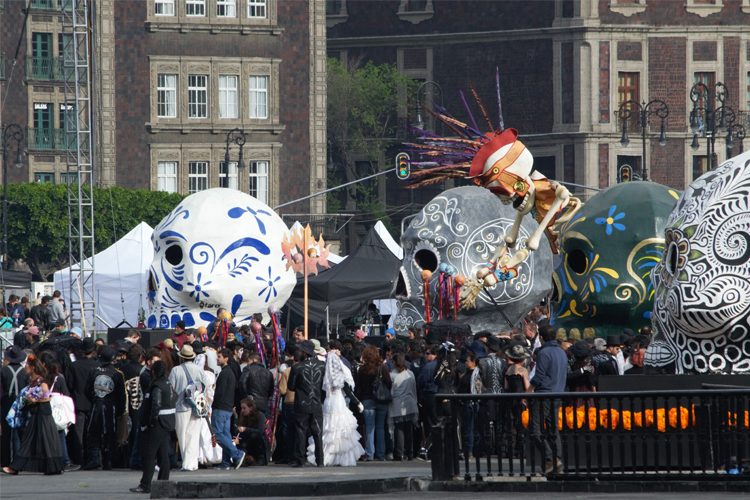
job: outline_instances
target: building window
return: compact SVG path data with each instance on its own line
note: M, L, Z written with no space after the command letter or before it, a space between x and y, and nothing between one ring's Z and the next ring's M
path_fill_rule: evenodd
M208 75L188 75L188 118L207 118L208 114L208 89L207 85Z
M34 149L49 150L54 149L53 138L53 107L51 103L39 103L35 102L33 106L34 110L33 119L34 128L29 138L29 146Z
M427 10L427 0L407 0L405 5L404 10L408 12L423 12Z
M708 95L714 95L716 79L714 72L694 72L694 84L700 83L704 85L708 88ZM705 109L708 104L712 104L707 101L707 93L699 91L697 103L697 107Z
M197 161L193 162L189 162L188 181L188 193L194 193L208 189L208 162L202 161Z
M54 184L55 180L54 173L44 172L38 172L34 174L34 182L39 183L43 183Z
M174 0L155 0L155 15L172 16L175 14L175 7Z
M237 162L231 162L227 163L222 161L220 164L219 173L219 187L234 189L239 189L238 166Z
M77 184L78 180L78 175L75 173L69 173L65 172L60 174L60 178L61 184L66 185L72 185Z
M186 16L205 16L205 0L186 0Z
M248 18L267 18L267 0L248 0Z
M326 15L339 15L341 11L343 4L343 0L326 0Z
M217 0L217 17L236 17L236 0Z
M268 204L268 181L269 161L252 161L249 165L249 194L263 203Z
M177 193L177 169L178 165L176 161L159 161L157 164L157 190L172 193Z
M746 108L745 106L746 111L750 111L750 71L748 71L746 77Z
M177 95L177 74L158 74L157 93L157 113L158 117L169 118L173 118L177 116L177 107L176 103Z
M634 101L638 103L640 99L639 85L640 77L640 72L618 72L618 96L619 102L618 106L627 101ZM639 130L640 125L637 106L631 110L631 118L627 128L632 131Z
M235 75L219 75L219 118L238 118L239 109L238 92L238 85L239 77Z
M268 88L269 76L252 76L251 75L249 85L250 118L257 119L268 119Z

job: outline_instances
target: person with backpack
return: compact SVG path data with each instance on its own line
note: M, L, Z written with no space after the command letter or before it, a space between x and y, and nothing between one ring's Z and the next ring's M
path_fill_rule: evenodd
M26 353L20 348L12 345L5 350L2 368L0 370L0 410L2 430L0 453L0 467L9 466L20 445L20 436L19 429L13 429L6 421L6 417L13 403L22 389L28 385L29 381L28 375L21 364L26 358Z
M68 383L75 404L76 418L72 440L72 449L74 462L82 466L90 462L90 458L86 445L87 441L85 434L90 419L92 404L87 392L87 384L91 374L100 364L96 357L95 341L90 336L82 340L80 350L76 352L76 361L72 363L68 373Z
M158 480L168 480L170 471L169 448L171 444L170 436L175 427L175 413L176 393L167 379L165 365L162 361L155 361L150 369L152 380L149 393L149 397L144 399L141 412L140 429L144 437L143 463L144 462L142 477L138 486L129 490L135 493L149 493L156 463L157 456L158 458L159 471Z
M172 369L168 378L177 395L176 405L175 428L181 456L182 456L182 471L193 471L198 469L201 426L201 420L208 415L208 407L206 396L207 381L203 369L192 362L196 355L191 345L184 344L178 355L181 364Z
M116 352L110 347L106 347L101 351L99 359L102 364L91 372L88 379L86 392L89 399L92 403L92 407L86 431L87 447L90 453L90 458L83 468L85 470L93 470L101 467L105 470L111 470L113 454L116 450L117 426L118 419L126 410L126 394L123 374L112 365Z

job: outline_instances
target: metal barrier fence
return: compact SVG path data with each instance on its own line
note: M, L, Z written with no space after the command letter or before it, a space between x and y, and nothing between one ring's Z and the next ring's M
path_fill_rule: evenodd
M488 476L506 476L591 479L596 478L661 479L672 476L696 478L731 477L750 467L750 389L624 392L497 394L441 394L436 396L441 418L432 431L432 448L431 453L433 480L451 480L461 476L467 481L481 481Z

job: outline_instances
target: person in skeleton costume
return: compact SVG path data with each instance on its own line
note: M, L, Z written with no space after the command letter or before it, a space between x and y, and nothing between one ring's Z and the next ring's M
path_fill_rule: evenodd
M90 453L90 460L83 468L87 471L101 467L105 470L112 470L112 454L115 450L117 421L118 417L126 411L126 399L124 375L111 364L116 354L113 349L107 347L102 350L100 357L101 365L92 371L89 377L87 385L87 395L92 404L91 414L88 427L86 431L87 441L87 447Z
M483 287L491 287L499 282L511 280L518 276L518 266L528 258L529 254L539 248L542 236L546 232L553 252L557 254L557 226L569 220L581 206L580 200L574 198L564 186L547 178L533 168L533 155L518 138L518 131L504 127L500 98L499 73L496 77L499 115L498 128L494 126L475 90L471 90L490 132L482 134L462 92L462 96L472 126L451 117L444 109L428 110L433 116L458 135L458 137L439 137L425 130L415 129L420 136L418 143L406 143L406 149L417 161L411 161L410 188L433 184L451 178L466 178L497 195L504 204L512 204L517 213L513 226L486 266L477 272L477 281L470 284L467 295L469 302L479 294ZM522 219L531 212L539 226L526 241L525 248L516 248Z
M352 390L354 386L354 381L350 370L344 364L339 356L332 351L327 355L325 374L323 380L323 390L326 395L323 405L323 428L322 432L323 462L325 466L356 466L356 462L365 452L359 441L361 437L357 430L357 420L349 409L344 396L346 394L350 399L354 397ZM315 453L314 444L308 447L308 461L315 464ZM363 409L360 402L355 402Z

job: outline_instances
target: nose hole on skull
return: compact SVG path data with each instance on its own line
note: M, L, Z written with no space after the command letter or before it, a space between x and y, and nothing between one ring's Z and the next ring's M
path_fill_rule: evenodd
M416 264L420 269L424 270L428 270L433 272L437 269L438 265L438 258L436 254L432 251L428 249L421 249L416 252L414 256L414 260Z
M165 251L165 258L170 265L176 266L180 264L183 258L183 253L182 248L178 245L170 245Z
M678 265L679 251L676 242L671 242L667 248L666 263L666 268L668 273L672 276L676 275Z

